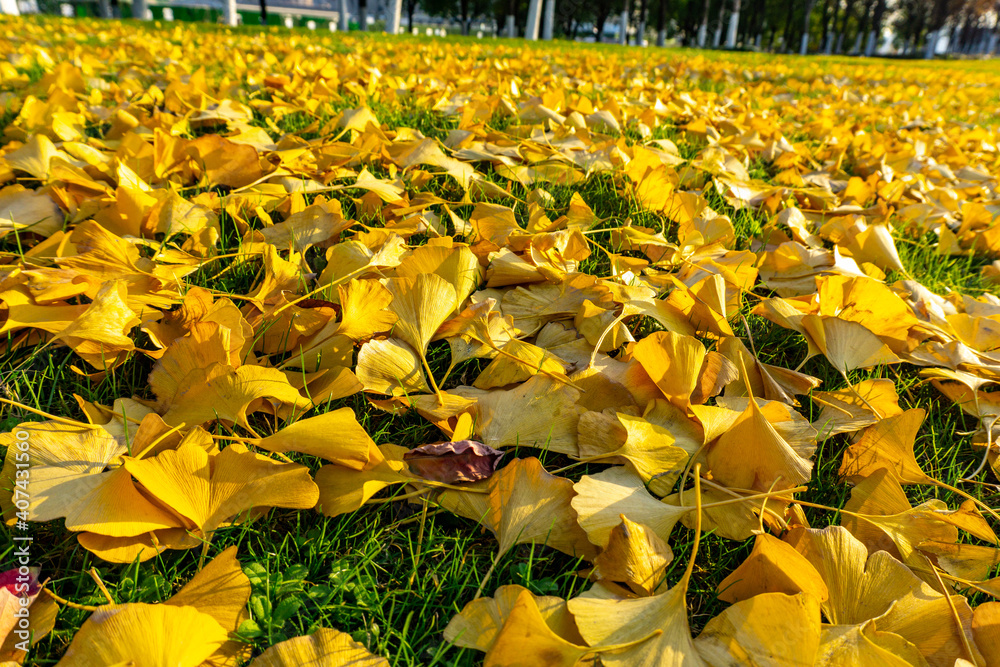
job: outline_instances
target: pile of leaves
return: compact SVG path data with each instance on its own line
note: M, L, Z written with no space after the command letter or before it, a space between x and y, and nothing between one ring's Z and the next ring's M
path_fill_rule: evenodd
M329 627L262 647L262 617L295 615L294 604L267 611L251 584L262 576L216 538L237 525L268 532L272 509L353 519L390 499L424 528L429 516L455 515L492 550L492 565L523 548L561 551L580 592L566 600L480 573L442 632L447 644L484 653L486 665L837 664L1000 665L1000 543L994 531L1000 407L1000 302L991 290L1000 277L1000 137L992 121L1000 74L986 65L928 66L746 58L709 59L665 52L324 36L133 24L4 19L0 81L4 134L0 162L0 332L5 333L2 511L11 533L57 521L59 546L29 587L35 644L70 610L88 612L58 663L208 665L389 664L357 637ZM79 555L135 574L167 558L197 560L197 575L153 603L78 604L51 579ZM716 577L717 612L691 630L689 587L708 534L746 555ZM15 636L13 572L0 587L0 660L24 661ZM363 426L369 418L419 420L435 434L409 448ZM58 349L78 385L114 390L105 404L45 382L45 362ZM926 441L929 431L960 469L944 482ZM928 430L926 409L952 414L947 433ZM30 466L16 463L23 432L30 445Z

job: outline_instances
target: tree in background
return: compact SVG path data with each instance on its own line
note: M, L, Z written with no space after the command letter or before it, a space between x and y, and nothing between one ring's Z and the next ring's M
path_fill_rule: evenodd
M556 25L560 27L562 35L572 40L582 37L581 28L583 24L592 24L594 20L593 4L592 0L558 0L555 5Z
M900 0L895 13L892 26L903 46L905 54L913 54L922 41L929 22L931 8L930 3L919 0Z
M413 23L415 11L420 4L420 0L405 0L405 9L407 16L407 32L412 33L414 27Z
M596 31L595 40L599 42L603 41L604 35L604 27L609 17L614 10L620 11L620 3L613 0L598 0L593 3L594 11L594 27Z
M469 35L471 31L471 26L474 18L487 15L492 15L494 11L493 3L488 0L419 0L428 15L456 19L460 23L462 35Z
M813 10L816 4L817 0L805 0L804 17L804 21L802 35L800 41L800 55L805 55L808 51L810 38L811 16Z
M657 10L656 45L659 47L665 46L666 38L666 16L668 10L669 0L658 0Z
M685 46L720 46L785 52L865 55L874 56L880 48L885 27L892 29L894 47L908 56L923 51L925 57L932 57L945 48L953 54L995 54L1000 43L1000 0L555 0L553 37L559 36L573 40L591 37L602 43L609 20L627 23L638 44L645 44L647 21L655 21L655 44L664 47L670 37ZM421 8L430 15L457 20L463 35L470 35L475 20L491 16L501 34L523 34L530 0L403 0L408 32L413 30L415 13ZM119 0L97 0L101 16L109 18L119 15ZM358 0L357 28L367 30L368 0ZM267 0L259 0L262 25L267 23ZM42 5L55 7L58 12L58 0L41 0ZM619 32L619 41L627 43L631 35ZM342 12L347 0L341 0Z

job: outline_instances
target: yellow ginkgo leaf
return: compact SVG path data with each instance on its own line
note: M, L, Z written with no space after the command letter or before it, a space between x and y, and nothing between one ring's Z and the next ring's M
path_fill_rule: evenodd
M717 536L740 541L744 541L761 532L760 515L764 514L765 523L770 521L770 512L776 512L788 501L780 501L758 496L755 500L747 497L753 494L747 492L739 493L733 492L729 489L702 487L701 497L702 509L700 519L703 530L712 530ZM688 510L680 519L683 525L693 529L699 518L693 511L694 493L689 489L684 494L674 493L663 497L662 502L669 505Z
M203 546L203 539L194 536L188 528L169 528L152 531L131 537L115 537L89 532L77 533L77 541L82 547L105 561L124 564L147 561L168 550L184 550ZM101 530L108 530L102 526Z
M585 300L605 309L611 306L612 296L608 288L598 283L594 276L579 274L567 274L559 284L546 283L525 287L518 287L504 293L501 302L501 310L504 315L513 317L515 327L525 334L532 334L541 329L544 324L553 321L573 319Z
M861 325L885 343L893 353L898 354L909 351L919 340L928 334L921 332L922 326L911 308L886 284L866 276L828 275L817 279L818 314L826 321L831 317ZM861 336L855 340L860 344L866 337ZM864 354L860 349L855 355L859 357ZM870 353L874 347L865 350Z
M784 538L813 564L827 586L830 596L822 605L824 616L832 625L863 625L874 618L876 628L895 634L916 646L929 662L937 664L953 664L956 659L969 656L967 648L973 646L971 640L972 611L964 597L950 594L950 600L926 583L917 578L907 567L884 551L878 551L870 555L864 545L843 528L833 526L822 530L795 528ZM975 662L980 656L971 656Z
M480 598L467 603L460 613L453 617L444 631L444 638L460 647L471 648L484 652L489 651L522 593L527 593L533 597L536 608L552 632L573 644L584 644L566 604L562 598L532 595L527 589L517 585L506 585L498 588L492 598Z
M770 535L761 534L756 537L752 553L727 577L718 586L719 598L727 602L736 603L767 593L781 593L792 596L802 593L819 602L827 601L829 595L826 585L816 570L801 554L788 544Z
M428 373L428 378L440 398L440 394L426 360L427 347L438 329L445 321L460 306L455 288L452 284L434 273L420 273L411 278L396 278L388 281L388 288L392 295L393 299L389 307L397 317L391 334L406 343L415 351Z
M899 359L875 334L856 322L836 317L823 317L816 315L804 315L801 320L803 329L833 366L841 374L860 368L869 368L880 365L899 363Z
M712 397L717 395L729 384L737 379L739 375L736 365L718 352L712 351L707 353L698 376L697 383L690 397L691 404L702 404Z
M110 472L82 477L70 474L62 476L71 480L69 484L61 484L59 474L51 468L37 475L42 492L40 507L46 514L34 513L30 515L34 520L60 515L65 516L67 530L83 532L95 532L112 537L132 537L156 530L184 527L183 520L160 507L142 494L124 468L120 467Z
M569 600L568 606L584 639L592 646L603 644L632 644L627 648L602 654L601 662L610 667L623 667L627 666L652 667L666 664L689 667L700 667L706 664L695 647L689 627L686 597L699 541L700 529L699 524L695 529L695 538L688 564L679 582L672 588L657 595L631 599L618 598L602 587L595 586L582 595Z
M608 439L607 434L591 431L592 422L584 426L582 418L579 436L580 456L585 460L613 459L619 457L626 460L645 482L659 477L662 485L670 486L680 473L689 458L687 451L674 445L675 441L670 431L639 417L618 413L614 418L621 427L623 438Z
M312 402L302 396L289 382L281 371L263 366L245 366L235 369L225 364L215 362L206 367L193 369L179 382L173 396L166 400L166 408L162 415L164 422L173 426L183 423L191 427L218 419L248 427L247 414L251 407L262 405L258 399L275 400L283 409L301 413L312 406Z
M124 467L139 483L164 505L184 518L206 538L217 528L239 514L258 507L281 507L305 509L314 507L319 499L319 491L305 467L297 464L278 463L249 451L241 444L232 444L217 455L210 455L196 445L184 445L175 450L164 451L151 459L126 459Z
M534 598L528 591L522 591L517 599L484 659L484 667L572 667L587 654L595 652L593 648L573 644L555 633L548 625L536 606Z
M653 333L630 347L632 356L639 362L669 401L681 407L686 407L690 402L691 396L698 386L698 379L707 353L702 343L695 338L667 331Z
M80 628L59 664L63 667L106 667L110 665L141 664L153 667L197 667L210 658L227 640L228 633L215 618L190 606L156 605L141 603L129 604L95 611ZM176 637L184 637L185 641L177 642Z
M49 177L50 166L53 159L64 160L69 163L83 164L74 160L65 152L56 148L52 141L45 134L40 133L32 135L26 144L5 154L2 158L8 167L30 174L33 177L42 181L47 181Z
M495 356L497 348L501 348L516 337L517 333L513 328L512 319L503 317L496 308L497 299L486 299L478 303L471 304L460 313L446 321L438 330L435 339L446 339L451 349L451 362L452 366L472 358Z
M984 582L989 579L996 566L1000 564L1000 549L966 543L946 543L929 540L922 540L916 546L920 552L933 560L941 570L956 577L969 581ZM991 585L983 583L983 588L990 589Z
M12 188L0 192L0 239L12 232L20 234L36 234L47 237L52 235L62 227L64 217L58 206L44 191L16 190Z
M478 491L486 490L485 494L449 490L442 493L440 501L443 506L476 521L494 533L499 543L498 557L506 553L517 544L543 544L571 555L591 559L597 552L577 522L570 504L575 495L572 481L549 474L536 458L516 459L476 487Z
M684 315L696 330L714 338L731 337L735 335L727 319L727 304L725 282L721 275L713 274L690 286L678 282L675 289L667 296L666 303Z
M792 405L799 405L795 396L807 394L822 383L819 379L793 370L760 362L737 337L727 337L722 340L718 347L720 353L732 362L740 371L735 379L726 386L726 396L743 396L752 394L765 399L779 401ZM747 376L742 375L745 367Z
M515 339L512 339L497 350L498 354L474 381L473 386L482 389L488 389L507 386L524 381L536 374L543 374L549 377L558 379L568 384L570 382L565 375L567 366L551 353L535 345Z
M324 414L299 421L284 428L272 435L254 442L257 447L276 452L297 452L316 456L341 466L357 470L363 469L368 462L370 450L374 443L357 421L353 410L345 407Z
M408 449L392 445L383 445L380 449L371 442L368 461L362 470L358 470L338 465L325 465L317 472L315 480L319 490L319 509L328 516L335 516L356 510L366 503L374 494L390 485L411 483L420 480L406 472L407 468L402 456Z
M1000 659L1000 602L985 602L975 608L972 621L972 629L976 645L986 659L986 664L996 664Z
M595 568L591 577L600 580L625 583L636 595L653 595L663 584L666 567L673 559L673 553L667 543L644 525L631 521L624 515L620 515L621 523L612 530L607 545L594 561Z
M26 289L13 289L0 292L0 297L3 301L6 319L0 326L0 333L14 332L25 328L36 329L52 333L59 333L68 327L89 308L85 305L38 305Z
M806 593L791 595L770 591L739 601L708 622L693 644L701 655L710 665L723 665L736 664L757 667L769 667L773 665L814 665L821 640L821 618L819 600ZM795 633L786 632L789 627L795 627Z
M651 496L646 490L641 478L635 473L622 466L617 466L593 475L585 475L573 486L576 493L571 503L578 516L579 524L586 531L589 541L598 546L607 547L614 528L621 523L621 516L626 516L630 520L644 525L662 540L668 542L672 530L681 517L692 509L664 503Z
M719 482L730 487L766 491L772 488L791 488L810 479L813 464L807 457L815 448L815 444L808 441L804 443L796 442L796 449L773 425L755 399L750 396L746 408L732 424L709 448L707 454L707 466Z
M89 307L66 328L56 334L55 339L65 343L71 347L93 367L102 370L112 367L124 360L125 355L135 349L134 343L127 333L141 322L127 304L127 288L124 281L104 283Z
M574 319L574 325L582 336L592 345L602 352L609 353L628 343L636 341L628 328L615 310L608 310L597 306L586 299Z
M389 663L386 659L372 654L361 644L355 641L346 633L331 628L319 628L310 635L296 637L273 645L250 663L250 667L296 667L302 665L331 665L357 667L388 667Z
M463 303L476 289L483 278L483 271L478 259L468 245L453 243L449 237L415 248L396 268L396 275L401 278L413 278L422 274L435 274L454 287L456 295L456 306Z
M169 342L169 346L155 364L148 377L148 384L158 398L158 407L164 409L178 392L179 385L189 373L216 363L230 365L233 341L231 329L216 322L198 322L192 324L188 331Z
M388 288L393 298L388 308L398 317L393 327L393 336L406 342L421 356L425 354L429 343L440 326L454 311L458 305L455 287L435 273L420 273L411 278L398 278L389 281Z
M949 516L946 503L937 499L932 499L912 508L902 488L889 469L883 468L874 472L855 486L850 499L844 506L845 511L841 518L841 524L866 545L870 554L882 549L912 567L921 567L925 562L924 555L915 552L916 545L926 540L936 543L953 544L958 542L959 532L955 526L938 518Z
M897 600L925 586L899 561L881 550L870 555L865 546L842 527L830 527L823 530L795 529L784 539L809 561L820 575L828 590L828 598L823 604L824 615L830 624L839 625L858 624L879 616L888 611Z
M928 667L929 663L917 647L900 636L890 632L876 631L877 623L870 621L862 624L852 625L828 625L823 627L817 659L817 664L840 665L849 665L861 667Z
M187 150L193 160L202 171L209 184L230 186L236 188L248 185L258 180L264 173L257 149L250 145L233 142L216 134L206 134L188 144Z
M31 494L27 510L29 520L43 522L65 517L68 529L76 531L99 531L113 537L134 537L150 531L180 527L184 524L178 517L158 506L137 489L129 474L120 467L108 472L102 472L111 464L119 465L128 448L103 428L81 428L56 422L22 424L18 429L29 434L31 445ZM6 435L0 441L7 440L8 454L5 472L10 474L12 488L18 488L13 484L16 447L14 438Z
M369 340L359 349L356 370L358 379L365 391L395 396L425 393L430 391L426 375L421 367L420 358L410 345L400 339L389 338Z
M810 398L823 406L819 416L814 422L814 426L824 439L836 434L856 431L876 423L879 419L895 416L903 412L898 403L898 398L893 381L881 379L870 379L860 382L849 389L824 392L813 392Z
M228 632L236 632L240 624L249 617L246 606L251 594L251 585L236 557L237 547L229 547L210 562L164 604L179 607L192 607L212 617ZM237 663L249 657L250 651L246 644L237 640L228 640L207 660L207 664L218 667Z
M356 341L366 339L377 333L385 333L391 330L397 319L396 314L387 308L392 300L392 293L376 280L352 280L346 285L337 288L342 312L342 316L336 332Z
M915 458L913 451L915 439L926 413L923 409L915 408L885 419L866 429L859 440L846 449L839 474L852 481L858 481L869 476L882 467L888 469L900 484L936 484L935 480L924 473Z
M577 428L578 416L575 405L580 392L542 375L536 375L512 389L483 391L472 388L459 387L449 392L470 399L475 399L475 431L483 443L495 448L518 446L534 447L571 455L577 455Z

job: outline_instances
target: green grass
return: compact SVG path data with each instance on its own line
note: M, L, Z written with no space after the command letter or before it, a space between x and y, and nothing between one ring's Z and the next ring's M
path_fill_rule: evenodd
M405 501L389 502L399 489L377 494L378 503L333 519L311 511L272 510L252 521L216 531L208 554L212 557L233 544L253 585L251 620L240 629L257 653L276 642L325 626L344 630L395 666L479 665L481 655L449 646L441 637L444 626L482 587L487 595L501 584L518 583L538 594L571 597L588 585L578 573L586 564L542 546L518 546L501 558L486 582L498 546L492 535L471 521ZM157 602L169 598L196 572L199 553L169 551L142 565L113 565L99 561L79 546L60 521L34 526L35 561L58 594L80 605L102 605L106 600L88 571L93 567L116 602ZM118 397L150 397L146 379L154 361L138 353L102 380L89 380L72 369L84 365L68 348L48 347L38 350L10 334L0 352L0 394L40 410L77 419L84 417L75 397L109 406ZM917 442L917 455L927 473L953 485L979 464L979 454L969 445L975 425L957 407L919 380L911 366L851 374L852 383L874 376L894 379L905 407L925 407L929 412ZM608 228L630 223L664 230L675 241L676 224L641 208L612 174L597 174L572 187L545 185L556 200L549 217L563 213L574 191L580 193ZM716 586L748 555L752 542L737 543L707 533L701 541L688 598L694 632L727 606L715 597ZM931 243L901 238L898 245L905 267L931 289L976 293L994 289L979 280L982 257L940 259ZM360 394L319 406L311 415L350 406L374 441L412 447L441 438L438 429L415 414L395 416L373 409ZM850 488L836 475L848 437L840 434L823 442L816 454L816 468L804 500L838 507L849 497ZM762 361L795 368L807 354L804 340L748 312L755 299L748 299L747 320ZM187 283L243 295L253 288L259 265L226 259L189 276ZM444 139L455 122L406 102L397 106L374 106L375 115L391 127L410 127L434 138ZM88 612L64 608L53 632L32 652L28 665L55 665ZM710 199L715 209L732 216L742 248L764 221L748 211L734 211L715 196ZM692 531L678 525L671 543L676 558L667 576L671 583L679 580L694 538ZM844 387L844 382L821 357L810 360L802 370L822 379L824 391ZM314 140L313 118L297 113L279 120L280 130ZM674 126L659 127L654 138L671 138L687 160L701 149ZM937 487L906 487L913 502L937 496L955 508L963 499ZM239 252L240 234L224 215L221 253ZM439 378L449 363L444 343L431 347L428 363ZM550 468L568 463L566 457L519 447L506 457L539 455ZM470 362L453 373L444 389L472 380L481 362ZM26 412L2 410L2 430L40 418ZM999 504L996 486L968 485L964 488L993 507ZM608 270L606 255L595 251L580 269L603 276ZM435 177L431 189L449 200L461 195L448 177ZM805 513L817 528L839 522L837 513L811 509ZM590 463L566 473L573 480L605 466ZM818 407L806 398L800 410L809 419L818 417ZM753 163L750 173L764 180L771 175L766 164ZM273 425L262 418L251 423L261 434L273 433ZM315 472L321 463L311 457L292 456ZM618 47L562 45L553 48L605 50ZM490 124L502 132L511 119L501 115ZM348 216L355 208L348 195L338 195ZM610 250L610 233L589 237ZM519 202L514 209L521 224L527 217L527 207ZM528 192L515 183L511 194L522 202ZM703 80L693 85L713 91L720 83ZM320 128L340 109L328 108L320 121ZM0 563L9 559L14 547L0 548ZM344 109L358 101L346 98ZM758 286L758 296L771 296Z

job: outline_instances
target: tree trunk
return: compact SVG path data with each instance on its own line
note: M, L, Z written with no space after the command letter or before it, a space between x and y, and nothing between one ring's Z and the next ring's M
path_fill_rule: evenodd
M407 32L412 34L414 28L413 23L416 6L417 4L415 0L407 0Z
M868 40L865 52L865 57L870 57L874 54L881 36L882 22L886 7L886 0L877 0L874 15L872 28Z
M260 19L261 25L267 25L267 9L266 0L260 0Z
M811 15L817 0L806 0L805 5L805 12L803 28L803 33L800 48L800 55L805 55L807 54L810 37Z
M861 19L859 26L858 32L855 39L855 43L851 53L857 55L861 53L862 41L868 33L873 5L871 0L869 0L869 4L862 7L863 12L860 17Z
M659 47L664 47L666 39L666 8L668 0L659 0L657 16L657 40L656 45Z
M541 14L542 7L541 0L530 0L525 33L525 39L535 41L539 38Z
M548 40L552 40L554 36L555 10L555 0L545 0L543 27L543 39Z
M339 27L342 32L347 32L349 29L349 17L347 0L340 0L339 5ZM264 0L260 0L263 6ZM262 23L266 22L262 18Z
M367 31L367 23L368 13L367 8L367 0L359 0L359 7L358 16L359 30L363 31Z
M791 46L790 47L792 35L792 19L794 14L795 4L795 0L790 0L787 4L786 18L782 41L782 50L789 53Z
M469 15L470 9L469 4L469 0L460 0L460 11L461 33L464 36L468 36L471 31L471 19Z
M713 35L713 42L712 44L713 48L719 48L722 42L723 19L725 11L725 0L720 4L719 15Z
M645 45L645 38L647 15L647 0L640 0L639 9L639 21L637 33L637 45L641 47Z
M624 6L620 17L619 40L619 44L624 45L628 44L629 9L629 4L628 0L625 0Z
M912 56L914 54L918 44L919 44L927 23L928 16L925 8L922 7L919 13L919 19L910 37L907 50L907 54Z
M224 5L224 21L226 25L235 26L238 24L238 17L236 0L225 0ZM145 0L133 0L133 13L145 12ZM141 9L138 5L142 5Z
M822 29L820 47L824 54L829 54L832 31L830 30L831 16L831 0L825 0L823 7L822 20ZM832 19L835 24L837 5L833 7Z
M388 14L386 18L386 32L391 35L400 33L402 8L402 0L390 0L387 7ZM469 0L463 0L464 3Z
M996 14L996 19L992 31L990 32L986 55L992 55L995 53L998 39L998 30L1000 30L1000 1L994 5L994 11Z
M737 42L737 34L740 20L741 0L734 0L734 6L730 16L726 42L726 48L735 50Z
M698 28L697 41L698 48L704 48L706 43L709 12L711 1L709 0L705 0L704 5L704 11L702 21Z
M843 44L845 37L848 23L853 14L856 0L847 0L847 2L843 13L841 16L841 21L839 29L837 31L836 45L833 51L839 54L843 52Z

